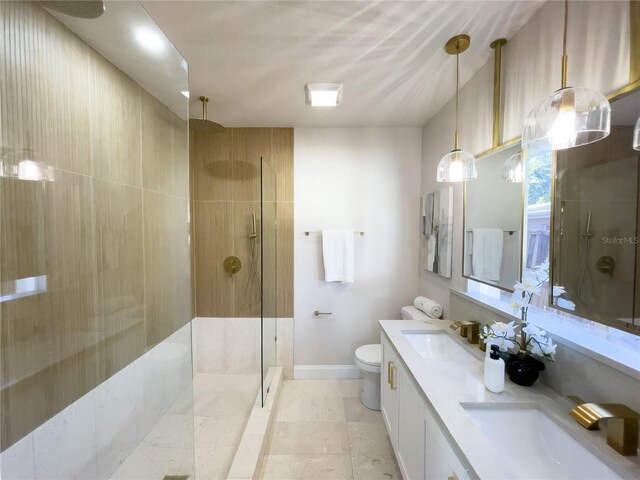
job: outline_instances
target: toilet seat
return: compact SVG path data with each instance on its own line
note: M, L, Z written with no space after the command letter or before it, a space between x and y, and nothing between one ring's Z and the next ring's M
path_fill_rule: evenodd
M355 353L355 362L358 367L365 371L379 374L382 357L382 348L380 344L371 344L369 345L365 345L358 348Z

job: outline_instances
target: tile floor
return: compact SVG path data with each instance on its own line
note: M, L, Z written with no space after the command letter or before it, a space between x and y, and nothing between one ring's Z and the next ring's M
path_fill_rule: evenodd
M194 446L195 450L195 480L218 480L226 478L260 387L260 374L199 374L194 378L193 395L188 391L176 401L169 411L151 430L112 476L112 480L161 480L164 475L192 474L194 468Z
M269 448L261 474L263 479L285 480L290 479L352 479L356 480L401 479L400 474L380 412L369 410L360 403L361 380L291 380L283 383L276 413L275 422Z

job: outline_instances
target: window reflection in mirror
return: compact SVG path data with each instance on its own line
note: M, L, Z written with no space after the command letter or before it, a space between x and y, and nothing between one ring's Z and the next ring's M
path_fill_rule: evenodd
M553 284L564 287L565 293L553 299L553 306L602 323L640 332L634 311L634 302L637 297L636 286L636 273L638 266L638 198L639 152L632 149L633 130L640 111L640 90L612 102L611 134L599 142L568 150L557 152L554 208L553 251Z
M551 193L552 161L553 153L549 150L530 150L525 156L525 232L523 247L523 277L540 277L540 272L548 269L549 253L551 230ZM534 296L531 303L539 307L544 307L548 305L549 287L548 280L542 283L542 293L538 296Z

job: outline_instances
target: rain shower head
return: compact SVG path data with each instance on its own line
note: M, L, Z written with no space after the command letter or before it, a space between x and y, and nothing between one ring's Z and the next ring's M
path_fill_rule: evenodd
M224 127L220 124L214 122L207 119L207 104L209 100L206 96L198 97L202 103L202 117L204 118L199 119L193 118L189 120L189 124L190 128L200 132L207 133L219 133L224 131Z
M99 0L77 0L71 1L56 0L52 1L40 1L39 4L54 11L78 18L91 19L100 17L104 13L105 9L103 1Z

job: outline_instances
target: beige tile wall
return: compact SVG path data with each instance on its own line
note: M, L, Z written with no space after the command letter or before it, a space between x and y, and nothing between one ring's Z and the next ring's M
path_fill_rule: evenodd
M35 3L0 2L0 142L3 156L24 148L54 168L52 182L34 182L0 177L0 297L14 293L17 279L46 276L46 291L0 302L1 448L6 448L150 349L192 319L190 255L188 136L187 124Z
M193 225L194 255L195 310L198 317L259 317L259 308L249 308L244 297L245 287L249 273L251 215L254 211L259 219L260 213L260 156L268 163L276 174L277 260L277 317L293 317L293 128L228 128L222 133L209 135L190 130L190 149L194 219ZM231 278L223 269L222 262L229 255L238 256L243 264L242 270Z

